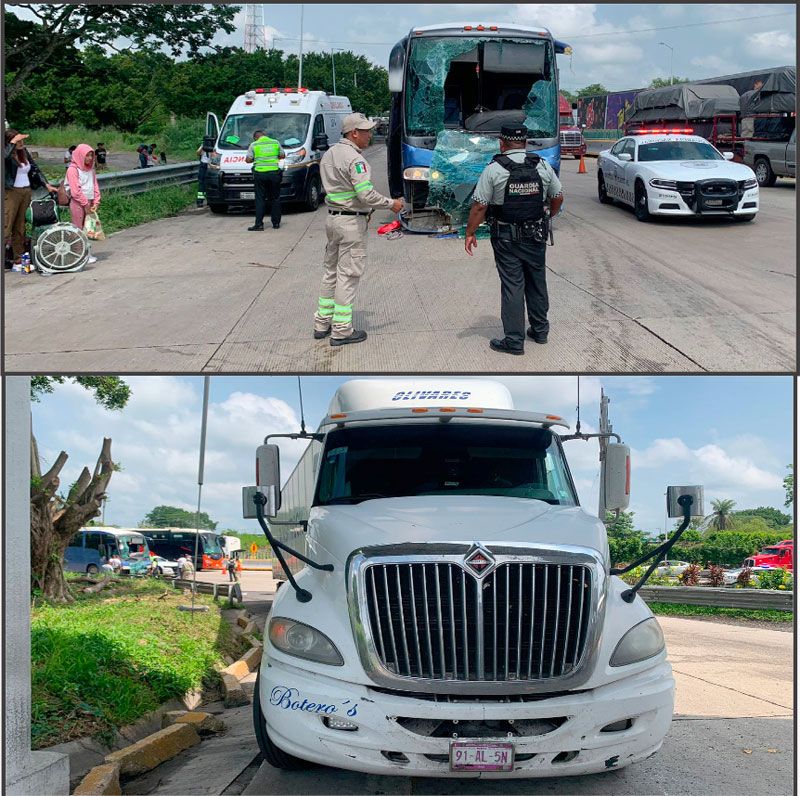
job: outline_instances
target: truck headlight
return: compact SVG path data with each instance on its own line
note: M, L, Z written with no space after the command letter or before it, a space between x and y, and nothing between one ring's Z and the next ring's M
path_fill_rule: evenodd
M412 167L404 169L403 178L410 181L429 181L431 176L431 169L424 167Z
M650 184L652 187L665 189L670 190L677 190L677 185L676 181L672 180L660 179L651 179Z
M269 639L276 648L287 654L321 663L340 666L344 663L342 656L332 642L323 634L317 630L305 624L285 618L278 617L271 619L269 627Z
M651 617L633 627L622 637L610 659L610 666L618 667L635 663L645 660L656 655L662 651L665 645L662 631L656 619Z

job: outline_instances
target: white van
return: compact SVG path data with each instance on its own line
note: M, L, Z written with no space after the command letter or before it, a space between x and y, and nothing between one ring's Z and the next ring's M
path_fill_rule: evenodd
M605 524L581 508L563 447L570 441L600 438L600 513L627 508L630 490L630 451L611 430L602 397L599 434L563 433L567 424L560 416L516 410L505 385L477 380L352 380L339 388L316 433L270 435L256 453L256 486L243 489L244 517L256 517L277 556L273 571L283 582L270 613L254 701L254 728L263 757L273 766L296 770L308 761L372 774L455 777L553 777L601 772L645 760L660 748L672 720L674 681L658 622L636 591L643 579L630 589L611 566ZM288 481L281 483L277 437L310 440ZM688 524L687 487L672 487Z
M252 166L245 159L255 131L261 129L269 136L278 140L285 151L281 197L284 202L301 202L312 211L320 205L323 193L319 170L319 160L326 149L341 138L342 119L352 111L349 98L329 95L322 91L258 88L236 97L221 127L215 114L208 112L204 147L209 151L210 159L206 182L207 203L213 213L225 213L229 207L248 208L254 205L255 196Z

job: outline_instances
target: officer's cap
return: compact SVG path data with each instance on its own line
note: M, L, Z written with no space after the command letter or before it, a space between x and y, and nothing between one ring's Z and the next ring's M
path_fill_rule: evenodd
M342 124L342 132L346 134L347 133L357 129L364 130L368 130L372 129L376 126L375 122L371 121L362 113L352 113L344 117Z
M517 125L502 125L500 135L501 139L509 141L526 141L529 136L529 132L526 127Z

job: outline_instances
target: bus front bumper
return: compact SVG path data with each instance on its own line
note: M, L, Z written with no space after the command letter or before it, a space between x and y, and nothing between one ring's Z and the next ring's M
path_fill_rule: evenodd
M598 688L530 702L441 702L382 691L311 673L268 657L262 665L259 696L271 742L290 754L319 764L374 774L468 778L526 778L589 774L619 768L645 759L659 750L672 720L674 681L670 664L665 661L640 674ZM450 771L450 737L431 737L432 729L441 722L456 720L465 729L459 742L513 742L515 758L512 770L503 772ZM549 720L558 726L544 734L492 737L492 729L474 731L485 722ZM325 725L325 716L354 722L358 730L334 729ZM615 723L625 724L631 719L631 727L616 731L602 730Z

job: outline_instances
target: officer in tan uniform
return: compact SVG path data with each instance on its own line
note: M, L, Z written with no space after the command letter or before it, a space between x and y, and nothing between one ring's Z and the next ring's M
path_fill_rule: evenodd
M365 331L352 329L352 306L357 286L366 266L366 240L368 221L374 208L387 208L396 213L403 209L402 199L391 199L376 191L371 181L369 165L361 152L370 144L374 123L360 113L352 113L345 117L342 124L343 137L324 154L320 162L321 179L325 190L328 213L326 227L327 243L324 259L324 272L319 294L318 308L314 318L314 339L323 339L330 335L330 345L337 346L364 341L368 335Z

